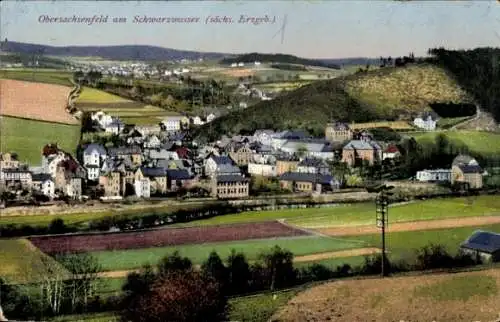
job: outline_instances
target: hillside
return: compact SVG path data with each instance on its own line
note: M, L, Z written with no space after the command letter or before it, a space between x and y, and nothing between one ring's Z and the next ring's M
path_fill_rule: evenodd
M196 131L197 135L213 139L222 134L233 133L252 132L259 128L268 128L279 130L294 128L306 129L316 134L323 134L325 124L333 119L349 122L361 122L381 120L394 120L402 117L408 118L430 109L429 105L435 103L468 103L472 100L443 69L427 64L395 68L385 68L323 81L318 81L302 87L294 91L270 101L263 101L245 110L230 114L200 128Z
M185 59L196 60L200 58L207 59L220 59L229 55L224 53L204 52L191 51L183 50L179 50L154 46L137 45L101 46L65 46L59 47L36 44L15 42L11 41L3 41L0 45L0 50L4 52L24 54L29 54L78 57L98 57L110 60L134 60L145 61L174 60Z
M244 63L252 63L256 62L267 63L273 63L292 64L321 67L336 69L340 69L339 65L331 63L327 63L320 60L301 58L293 55L281 54L273 54L251 53L240 55L233 57L221 59L221 64Z

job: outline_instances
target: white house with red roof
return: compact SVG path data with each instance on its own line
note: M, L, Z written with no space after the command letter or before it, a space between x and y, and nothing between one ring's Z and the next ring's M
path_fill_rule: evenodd
M399 155L400 155L400 152L396 145L391 144L383 151L382 156L383 160L388 159L393 159Z

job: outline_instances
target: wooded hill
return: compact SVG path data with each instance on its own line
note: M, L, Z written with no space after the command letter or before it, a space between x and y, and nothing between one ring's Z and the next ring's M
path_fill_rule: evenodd
M277 130L292 129L304 129L316 135L321 135L327 122L334 120L349 122L362 122L384 120L410 119L429 109L431 104L439 103L466 104L473 102L472 96L462 90L451 74L441 68L428 63L398 67L388 67L324 81L318 81L272 100L261 102L245 110L228 114L196 130L195 135L214 139L223 134L251 133L257 129L267 128Z
M285 64L293 64L309 66L323 67L325 68L340 69L339 65L331 63L326 63L320 60L312 59L301 58L293 55L281 54L273 54L251 53L240 55L233 57L225 58L220 61L221 64L244 63L252 63L256 62L267 63L272 63L276 64L280 63Z

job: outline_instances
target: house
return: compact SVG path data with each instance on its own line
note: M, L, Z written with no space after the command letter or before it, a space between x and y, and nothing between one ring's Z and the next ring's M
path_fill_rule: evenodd
M160 123L156 125L150 124L152 125L142 125L140 126L136 125L135 128L143 137L154 134L158 134L162 131L162 127L161 123Z
M179 188L184 187L189 187L191 183L192 179L191 175L190 174L187 170L183 169L171 169L167 170L167 189L170 191L177 191Z
M154 149L159 148L160 148L162 142L161 141L158 137L158 136L153 134L149 136L144 139L143 144L144 148Z
M83 166L87 167L89 165L93 165L99 167L97 168L101 167L102 163L106 157L107 155L106 149L102 146L102 145L93 143L88 145L87 145L83 152Z
M416 178L418 181L427 182L451 182L451 172L453 172L449 169L435 169L433 170L426 170L418 171L416 174Z
M188 124L189 124L189 120L186 117L182 116L169 116L162 120L161 123L164 127L163 129L166 131L170 132L174 132L179 131Z
M324 140L313 140L315 139L299 140L294 139L292 140L287 140L279 149L283 152L290 154L294 154L301 155L306 157L326 159L334 159L334 154L333 147L329 143Z
M198 116L196 116L192 118L191 119L192 124L197 125L197 126L205 124L205 122L203 122L203 120Z
M297 165L296 172L304 173L321 174L325 175L330 174L330 168L329 166L324 160L315 158L305 158Z
M213 178L211 184L212 196L222 199L239 198L249 197L249 179L244 177L241 175L221 175Z
M32 189L36 190L43 194L51 199L55 197L55 184L50 175L42 173L43 174L33 174L32 177Z
M189 159L191 156L191 151L186 147L182 146L180 147L176 147L174 151L178 156L181 159Z
M15 185L20 185L26 187L31 187L32 181L32 173L28 169L20 168L12 169L14 168L9 168L3 169L3 167L0 171L0 181L4 183L8 186Z
M87 179L91 181L95 181L99 179L100 174L100 170L99 166L90 164L85 167L87 171Z
M178 160L179 158L178 154L174 151L169 151L166 149L159 148L161 149L155 149L147 150L147 157L151 160Z
M290 172L286 172L279 177L280 185L282 189L287 189L293 191L313 193L321 193L325 191L331 191L339 188L340 184L333 176L329 175L316 174L310 173Z
M278 157L276 163L276 175L279 176L287 172L295 172L297 168L299 163L299 159L296 157Z
M340 122L336 122L334 123L328 123L325 129L325 137L327 141L332 142L342 142L350 140L353 138L353 132L350 128L348 124Z
M483 172L482 168L478 165L466 165L460 164L452 166L451 173L451 184L453 185L457 184L461 184L470 189L481 189L483 186Z
M244 144L234 143L236 144L231 144L229 147L229 156L230 156L232 160L234 160L236 164L240 166L242 165L246 165L253 160L253 151L250 149L248 144Z
M144 178L148 178L150 182L150 194L163 194L167 192L167 169L158 167L140 167L136 172L135 176L136 180Z
M125 125L120 119L116 117L112 117L112 121L104 127L105 132L117 135L122 131Z
M207 123L211 122L217 118L217 115L213 113L210 113L210 114L206 116L206 121Z
M500 234L492 232L484 231L476 231L463 243L460 246L460 250L462 253L470 255L476 258L480 258L484 262L500 262Z
M94 123L98 124L100 128L105 129L108 125L112 123L113 119L110 115L107 114L102 111L98 111L91 114L91 119Z
M119 196L122 194L121 173L117 171L113 171L99 177L99 183L104 189L104 196L106 197L115 196Z
M415 118L413 123L414 125L415 126L421 129L428 131L434 131L436 128L437 121L433 120L431 115L426 116L428 117L419 117Z
M272 141L273 135L276 133L272 130L268 130L264 129L265 130L256 130L253 136L253 139L261 144L265 146L270 146L272 145Z
M460 154L456 156L452 162L452 167L458 165L479 165L479 164L476 159L468 155L462 154Z
M20 164L15 155L8 153L0 153L0 169L13 169L18 168Z
M142 151L140 147L136 145L132 145L134 146L126 146L110 148L108 149L108 153L110 157L114 158L123 159L129 156L131 160L133 165L140 166L142 163Z
M71 176L64 192L66 195L74 199L79 199L82 195L82 178L78 177L73 174Z
M43 155L42 160L42 164L43 172L46 173L50 174L52 178L56 177L57 168L60 163L66 159L66 155L61 151L57 152L59 153L47 155Z
M358 165L361 161L365 160L371 165L376 162L381 160L382 155L380 146L375 142L370 142L362 140L352 140L347 144L346 144L342 150L342 162L346 163L352 167Z
M226 175L239 174L241 173L240 169L236 166L234 162L230 157L226 156L219 156L211 155L205 162L205 175L211 177L217 175Z
M249 163L248 166L248 173L252 175L257 175L267 177L275 177L276 175L276 165L272 164L260 163Z
M150 181L148 178L142 177L140 178L136 178L134 181L134 187L135 195L140 198L150 198Z
M383 151L382 156L382 160L391 159L393 159L399 156L400 156L400 152L398 148L393 144L391 144L387 146L387 148Z

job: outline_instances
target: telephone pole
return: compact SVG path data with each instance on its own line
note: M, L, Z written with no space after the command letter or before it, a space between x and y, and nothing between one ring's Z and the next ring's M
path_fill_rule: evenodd
M376 198L376 223L377 227L381 229L382 256L381 267L381 273L382 277L388 276L386 264L387 262L386 255L386 246L385 231L388 224L388 216L389 196L394 194L388 191L394 187L383 186L380 189L378 194Z

